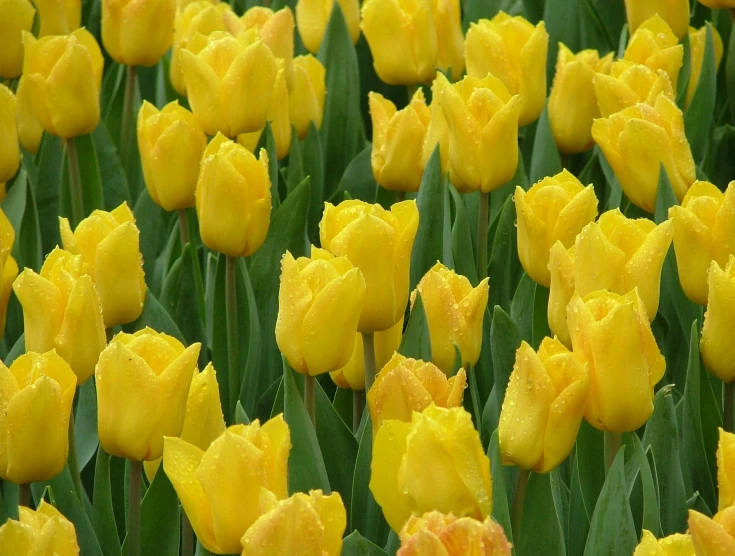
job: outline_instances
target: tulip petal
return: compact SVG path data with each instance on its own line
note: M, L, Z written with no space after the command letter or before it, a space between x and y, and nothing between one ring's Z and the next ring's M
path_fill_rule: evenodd
M214 368L210 362L201 373L195 373L189 392L181 438L203 450L207 449L213 440L220 436L225 431L225 424L221 404L218 384Z
M650 322L654 320L658 311L661 274L664 260L674 235L674 224L670 221L665 221L649 233L641 246L625 265L625 289L631 290L637 287L640 297L644 302L647 315Z
M64 316L64 300L61 291L53 283L37 274L31 269L26 269L18 277L13 284L13 288L23 308L25 339L25 346L27 350L43 353L54 348L54 340L61 327Z
M495 114L482 131L481 136L481 151L483 155L481 159L482 175L481 190L486 193L494 190L510 181L515 174L518 163L518 120L521 107L521 98L514 96Z
M412 513L412 505L410 497L399 487L398 478L403 458L406 452L408 435L411 431L411 424L399 421L389 420L378 431L374 440L371 467L370 489L376 501L381 507L386 520L393 530L399 530Z
M220 97L221 83L214 70L196 55L183 47L179 52L183 74L189 101L193 112L208 135L213 136L220 132L229 134L229 130L226 125Z
M287 497L288 493L287 474L289 453L291 446L289 425L283 420L283 415L279 414L268 421L260 428L261 433L267 440L261 447L264 454L266 465L266 472L268 476L268 488L279 500Z
M708 556L727 556L735 553L735 541L721 525L712 519L694 510L689 510L689 520L688 518L689 529L694 546L695 554L700 554Z
M35 546L36 538L36 533L30 525L22 523L13 519L8 519L0 529L0 545L7 554L14 554L21 555L32 554Z
M731 382L735 377L735 352L732 348L732 324L735 320L735 277L735 259L731 254L730 261L725 270L721 269L716 261L712 261L708 275L709 290L707 310L705 314L702 330L701 343L701 353L706 368L713 374L725 382Z

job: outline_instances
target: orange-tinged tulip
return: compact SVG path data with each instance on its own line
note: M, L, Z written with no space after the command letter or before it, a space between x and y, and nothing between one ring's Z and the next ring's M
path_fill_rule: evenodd
M691 536L687 534L676 533L664 538L658 539L648 530L643 529L641 540L634 551L633 556L695 556L694 545Z
M686 106L689 106L699 83L704 61L707 33L707 24L699 29L689 27L691 66L686 98ZM715 60L715 72L716 74L723 56L723 43L720 35L714 26L709 26L712 32Z
M321 62L315 57L310 54L293 58L293 85L289 93L289 119L295 127L299 138L304 140L309 128L309 124L313 121L316 128L320 129L322 123L326 90L325 80L326 76L326 70Z
M23 506L18 507L19 520L9 519L0 529L0 553L18 556L43 556L47 555L60 556L78 556L80 550L77 541L76 532L73 524L53 506L42 500L35 511Z
M683 46L679 44L678 38L666 21L656 14L642 23L631 36L623 58L631 62L643 64L655 71L662 70L668 75L674 89L676 89L678 75L683 63ZM681 37L686 33L688 22L687 18Z
M296 22L299 34L306 49L316 55L320 48L322 40L334 6L338 3L341 10L353 43L357 43L360 35L360 4L358 0L323 0L297 0L295 11L296 15Z
M16 122L18 135L20 143L25 149L34 154L38 152L44 129L34 114L26 78L21 77L16 94L17 105Z
M66 35L76 30L81 27L82 11L82 0L33 0L38 12L40 22L40 26L38 36L42 37L50 35Z
M629 107L642 103L655 106L657 97L662 93L672 101L675 101L675 94L669 77L662 69L654 70L645 65L624 60L617 60L612 64L609 74L599 73L595 75L593 82L598 105L602 117L606 118Z
M20 152L18 140L18 132L16 122L16 107L17 103L16 98L12 91L4 85L0 84L0 183L9 181L16 173L20 165Z
M727 264L723 269L716 261L712 261L709 269L708 278L709 289L707 309L704 318L700 348L703 362L708 371L724 382L728 383L735 380L735 352L732 348L735 341L735 330L732 325L735 320L735 256L731 255Z
M437 67L443 71L450 74L455 81L463 74L465 66L464 53L464 35L462 30L460 0L432 0L432 12L436 31L438 52Z
M133 66L154 66L172 45L175 11L175 0L101 0L102 10L101 24L103 45L110 56L118 63Z
M8 79L15 78L21 74L23 66L23 50L22 31L30 32L33 25L35 10L30 0L0 0L0 12L3 16L0 20L0 37L2 37L2 47L0 51L0 77Z
M735 435L719 428L719 439L717 453L717 466L718 470L717 477L719 498L718 499L718 512L735 505Z
M693 510L689 510L688 524L694 547L694 553L698 556L728 556L735 553L735 507L731 507L719 512L712 518Z
M675 35L681 39L686 35L689 22L689 0L625 0L627 18L629 33L633 33L648 19L656 15L662 18L670 27Z

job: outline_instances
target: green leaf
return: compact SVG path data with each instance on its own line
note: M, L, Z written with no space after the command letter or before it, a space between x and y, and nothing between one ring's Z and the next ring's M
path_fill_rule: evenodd
M472 236L471 232L465 204L462 197L450 183L447 187L452 197L455 210L455 217L452 225L451 236L452 252L454 265L454 269L457 273L467 277L473 286L477 286L479 282L475 265Z
M548 105L544 109L539 119L534 140L533 149L533 154L531 162L529 178L531 185L548 176L554 176L563 170L561 159L551 129L548 114Z
M21 334L20 336L9 352L5 359L4 363L8 368L14 360L25 353L25 347L24 334Z
M314 244L318 241L319 234L319 223L322 217L325 197L324 190L324 159L320 134L313 122L311 121L307 135L302 144L302 163L305 176L310 177L310 190L311 196L309 204L308 236Z
M492 286L490 290L489 307L500 305L505 311L509 311L513 294L522 272L518 258L516 243L517 239L516 224L516 212L513 198L509 197L505 202L499 215L496 229L492 244L492 250L489 262L489 281Z
M502 462L499 446L498 433L497 428L493 433L488 445L487 454L491 464L492 488L492 497L493 503L492 512L492 516L503 528L509 541L513 544L513 539L510 514L508 502L510 491L507 482L509 468L505 467Z
M494 385L499 409L502 405L510 376L515 363L516 351L522 341L521 332L518 327L508 314L499 306L495 306L493 316L490 335L491 339L490 345L494 375Z
M271 122L268 120L262 132L255 150L256 153L260 153L260 149L265 149L268 157L268 165L269 177L271 184L271 191L272 211L277 210L281 202L279 188L279 179L277 151L275 142L275 138L272 129Z
M79 162L82 187L83 205L85 216L89 215L93 210L105 208L104 203L104 197L102 187L102 181L97 154L94 141L91 133L74 138L77 150Z
M59 198L65 159L63 143L61 139L50 134L44 132L37 157L38 163L38 180L34 183L41 236L42 252L49 253L54 247L60 243L60 236L58 219L59 211Z
M589 530L590 516L585 506L582 490L580 475L579 462L577 458L573 458L570 492L569 513L569 518L567 524L567 528L568 550L569 556L582 556L584 552L584 547Z
M98 446L97 421L97 398L94 380L89 379L78 388L78 399L75 417L74 421L79 470L83 470L95 454Z
M398 352L407 357L427 361L431 361L431 343L428 324L425 313L422 299L420 293L416 292L416 296L410 316Z
M15 244L13 248L13 254L20 269L27 267L39 272L43 262L42 239L38 213L30 173L22 166L20 171L2 204L2 208L13 226L16 236ZM55 221L58 229L58 217Z
M372 145L369 144L358 154L350 161L342 176L334 195L335 200L339 198L339 193L347 193L351 199L358 199L370 203L375 203L378 191L378 185L372 172L371 159Z
M344 539L342 551L342 556L387 556L387 553L378 546L366 539L356 530L355 530Z
M148 326L159 332L163 332L174 337L183 342L185 342L183 335L174 321L152 292L149 289L146 294L145 302L141 316L135 321L125 326L125 330L135 331L140 330Z
M622 198L622 189L613 170L602 151L596 145L595 150L599 163L607 182L607 199L600 199L600 212L615 209L620 207Z
M715 107L717 83L714 43L712 26L708 23L704 56L698 84L691 102L684 115L684 121L686 133L696 163L701 164L704 160L710 139Z
M657 537L661 537L661 527L658 495L654 482L653 474L640 439L636 433L626 433L624 436L626 447L631 449L632 455L630 459L626 464L626 479L629 489L633 493L630 498L632 503L638 507L638 502L635 498L636 487L640 487L642 494L642 520L638 521L638 517L634 517L634 521L641 524L642 528L650 531Z
M533 345L534 302L535 298L536 284L531 277L524 273L519 283L511 304L511 317L518 326L523 340L532 345Z
M548 473L544 474L531 473L528 483L523 506L523 511L519 538L516 552L517 556L534 556L539 554L558 555L565 555L565 549L562 529L553 500L550 476Z
M137 200L133 209L136 220L136 224L140 231L140 248L144 264L144 270L147 278L153 275L154 267L157 256L161 253L169 236L170 223L174 216L167 213L153 201L145 187Z
M110 474L110 457L104 450L98 449L95 467L93 501L94 514L93 518L94 528L101 547L104 554L111 556L121 555L120 540L118 535L112 501Z
M131 204L131 198L126 175L119 157L117 148L105 124L101 121L92 135L98 162L101 181L103 185L102 190L104 198L104 210L112 210L124 202Z
M234 424L242 424L247 425L251 422L242 406L241 402L238 400L236 404L234 418Z
M248 270L245 261L241 259L238 262L240 274L245 287L245 297L247 304L247 327L240 332L241 338L247 336L247 357L240 388L239 400L248 414L254 414L257 401L261 393L259 379L260 373L262 346L262 334L256 300ZM257 383L258 387L254 387Z
M691 74L691 43L687 32L687 34L680 41L684 51L683 56L683 63L678 75L677 80L676 102L683 111Z
M654 217L656 224L664 223L668 218L668 213L670 208L679 204L669 180L663 164L660 165Z
M161 556L178 556L179 550L180 527L179 522L180 513L178 499L175 491L161 465L160 465L150 485L146 491L141 504L141 545L143 553Z
M605 468L603 448L603 433L593 427L583 420L579 430L576 445L576 461L578 462L580 487L585 510L591 521L593 513L605 480Z

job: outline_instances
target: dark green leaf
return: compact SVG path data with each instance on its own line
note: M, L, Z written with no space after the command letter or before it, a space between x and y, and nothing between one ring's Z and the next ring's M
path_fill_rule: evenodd
M576 461L578 462L580 485L584 506L587 514L591 520L594 509L605 480L605 471L603 447L603 433L593 427L583 420L579 430L576 446Z
M92 458L97 450L98 443L97 426L97 399L95 385L93 380L89 379L78 388L78 401L74 420L79 469L83 470L87 464Z
M168 214L152 200L145 187L137 200L133 210L140 233L140 248L144 264L144 270L147 278L152 275L156 259L163 248L169 235L170 223L172 215Z
M452 197L455 210L455 216L451 231L452 251L454 268L457 273L467 277L474 287L479 283L475 266L472 236L470 228L465 205L462 197L451 184L448 184L448 189Z
M114 556L121 554L120 545L112 502L110 475L110 457L104 450L98 449L95 468L93 499L94 517L94 528L101 547L105 555Z
M178 556L180 532L179 518L180 514L178 499L175 491L161 465L158 469L142 500L141 507L141 541L142 553L160 556Z
M104 206L105 210L112 210L124 202L131 204L131 199L126 175L119 157L117 148L104 122L100 123L92 134L98 161L101 181L103 185Z
M519 538L516 552L517 556L534 556L539 554L558 555L565 555L564 539L559 517L555 508L551 487L550 474L543 474L531 473L528 483L523 506L523 511Z
M378 191L378 185L375 180L372 172L371 159L372 145L367 145L363 150L352 159L343 174L335 193L335 198L342 192L348 193L351 199L358 199L370 203L375 203Z
M183 342L185 341L183 335L174 321L150 290L146 294L145 302L142 314L137 320L129 324L124 328L134 331L140 330L148 326L159 332L163 332L176 338Z
M487 454L490 460L491 466L493 507L492 508L492 516L503 528L509 541L513 544L513 538L511 526L511 520L508 501L512 490L507 482L509 468L506 468L502 463L499 446L498 433L497 428L493 433L488 445Z
M431 343L428 324L423 306L421 295L416 291L416 296L400 347L399 346L398 352L407 357L431 361Z
M534 302L535 298L536 284L531 277L524 273L515 292L511 305L511 317L518 326L523 340L532 345L533 339Z
M509 311L512 297L521 274L521 269L518 257L516 243L517 238L516 225L516 212L513 200L510 196L506 201L498 217L498 222L492 245L492 250L489 263L489 281L492 286L490 292L489 306L500 305L505 311Z
M58 219L59 213L59 197L65 158L63 143L61 139L50 134L44 133L37 157L38 163L38 180L34 183L41 235L42 253L49 253L54 247L60 243L60 236Z
M2 203L2 208L13 226L16 235L16 239L13 249L13 254L20 269L28 267L40 272L43 260L41 229L39 225L39 219L33 187L31 180L31 175L23 166ZM58 217L55 221L58 229Z
M530 183L535 183L547 176L554 176L563 170L561 159L551 129L548 114L548 107L546 107L542 113L539 120L534 141L533 154L530 170Z
M502 407L508 382L515 363L516 351L520 345L522 339L520 330L508 314L500 306L495 306L493 314L491 329L491 342L490 347L492 356L494 376L494 384L497 398L498 408Z
M717 70L715 60L715 52L712 26L708 22L705 50L699 80L692 100L685 113L684 118L686 132L696 164L701 164L704 160L710 139L710 132L714 116L717 84L716 79Z
M344 539L342 551L342 556L387 556L387 553L378 546L366 539L357 531L354 531Z
M77 136L74 140L76 145L79 162L82 187L83 207L85 216L89 215L93 210L105 208L102 181L97 154L94 141L91 134ZM71 223L74 227L77 224Z

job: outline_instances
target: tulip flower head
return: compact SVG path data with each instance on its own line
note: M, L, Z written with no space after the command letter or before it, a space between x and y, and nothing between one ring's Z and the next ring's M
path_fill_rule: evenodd
M18 273L18 267L17 263L11 254L15 239L15 232L13 227L4 212L0 208L0 314L0 335L4 334L6 322L8 304L14 281Z
M706 25L698 29L689 26L688 36L689 36L691 52L691 67L686 98L686 106L689 106L693 98L699 82L704 62L705 51L707 36L707 27ZM715 61L715 72L716 74L723 56L723 43L720 35L714 26L710 26L712 33Z
M695 556L694 546L691 535L676 533L666 537L658 539L649 531L643 528L641 540L634 551L633 556Z
M20 153L18 141L18 132L16 122L16 109L17 103L16 98L12 91L4 85L0 84L0 184L9 181L16 173L20 165Z
M173 39L173 33L176 4L175 0L102 0L102 40L106 50L114 60L121 64L133 66L154 66L171 46Z
M27 556L51 554L61 556L77 556L80 550L77 541L76 531L73 524L54 507L42 499L36 510L22 506L18 507L19 520L8 519L0 529L0 553L18 556Z
M81 27L82 11L82 0L33 0L38 12L40 23L38 34L39 38L51 35L67 35Z
M22 33L31 31L36 10L30 0L0 0L0 13L4 14L0 22L0 35L3 39L3 46L0 50L0 77L8 79L18 77L22 72L24 55Z
M678 75L683 63L684 50L677 36L668 24L658 13L641 23L631 37L624 53L624 59L631 62L643 64L655 71L662 70L668 75L674 89L676 89ZM682 36L687 32L688 18L682 31Z
M735 322L735 304L733 300L735 296L735 257L731 254L728 262L723 269L715 260L711 262L708 274L708 280L709 288L707 309L705 313L700 344L700 350L704 364L709 372L724 382L729 383L735 380L735 353L732 348L735 335L731 322Z
M661 69L655 71L645 65L620 59L614 62L611 66L609 74L597 73L593 80L594 88L600 113L603 118L607 118L613 114L640 103L655 106L657 97L662 93L671 101L675 101L674 91L668 75Z
M21 145L27 150L35 155L38 152L44 129L39 121L34 114L31 102L30 94L26 79L21 77L18 84L18 88L16 92L16 120L18 137Z
M240 23L244 31L255 27L264 44L269 47L274 57L281 60L285 71L286 82L290 91L293 84L294 33L295 29L294 17L291 8L287 6L275 12L269 8L262 6L253 6L244 13L240 19Z
M293 61L293 85L289 93L289 119L296 128L297 135L301 139L305 138L312 121L319 130L322 124L326 91L325 79L326 75L326 70L321 62L314 56L310 54L296 57Z
M430 115L430 120L424 142L422 154L422 167L425 167L437 146L439 147L441 163L442 173L444 176L448 170L449 156L449 127L441 104L438 100L441 91L446 87L450 86L448 81L443 74L439 74L432 83L432 98L436 100L429 105Z
M717 513L711 518L694 510L689 510L688 526L694 547L694 554L705 556L725 556L735 553L735 506L731 506Z
M464 35L462 30L460 0L433 0L432 11L437 37L438 54L437 63L437 68L452 76L453 80L458 79L463 73L465 68L464 51Z
M689 22L689 0L625 0L626 11L629 33L633 33L652 16L657 16L663 19L668 25L676 36L681 39L686 35Z
M307 50L316 55L319 51L322 40L331 16L334 7L337 3L341 10L353 44L357 44L360 34L360 5L359 0L297 0L295 11L297 28L302 41Z
M735 0L698 0L700 4L715 9L722 9L735 8Z
M718 471L717 475L718 489L718 512L735 505L735 435L719 428L719 436L717 454L717 465Z

